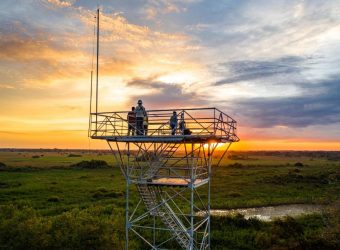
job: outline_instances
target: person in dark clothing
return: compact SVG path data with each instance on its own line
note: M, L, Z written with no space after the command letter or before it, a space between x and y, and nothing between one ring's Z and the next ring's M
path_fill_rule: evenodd
M144 118L143 125L144 131L144 135L146 135L147 137L148 131L148 116L145 116Z
M173 111L173 114L170 119L170 126L172 131L171 132L172 135L175 135L177 128L178 124L178 120L176 111Z
M179 129L182 135L184 135L184 131L186 128L186 124L184 118L184 113L181 113L181 116L179 124Z
M130 136L130 131L132 136L136 135L135 134L136 124L136 118L135 107L132 107L131 111L127 113L129 114L127 115L128 125L128 136Z

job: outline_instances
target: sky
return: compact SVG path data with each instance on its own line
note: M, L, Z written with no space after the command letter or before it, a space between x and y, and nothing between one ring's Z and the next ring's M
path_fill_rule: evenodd
M204 107L217 107L238 121L238 135L241 141L233 146L233 150L340 150L340 0L247 0L209 0L137 0L0 0L0 147L32 148L108 148L103 141L90 140L87 135L89 110L90 80L93 58L95 12L98 5L101 11L100 22L100 46L99 111L129 110L141 98L147 109Z

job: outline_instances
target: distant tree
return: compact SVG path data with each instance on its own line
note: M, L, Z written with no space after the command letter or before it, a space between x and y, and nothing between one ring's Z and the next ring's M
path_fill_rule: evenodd
M82 155L78 154L69 154L68 157L82 157Z
M92 160L90 161L82 161L78 163L71 165L71 167L85 169L95 169L108 168L110 167L106 161L100 160Z
M303 163L299 162L298 162L293 165L296 167L303 167L304 166Z

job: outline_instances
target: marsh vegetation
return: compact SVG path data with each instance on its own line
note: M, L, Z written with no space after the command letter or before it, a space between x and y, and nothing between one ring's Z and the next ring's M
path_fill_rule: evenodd
M105 151L100 152L36 151L0 151L0 248L14 249L124 249L124 206L125 182L111 155ZM311 204L324 206L321 212L295 217L285 217L269 222L261 221L255 218L246 219L244 215L236 214L225 217L212 216L212 249L339 249L340 219L339 204L340 184L340 162L335 153L317 152L246 152L240 153L232 152L219 168L213 168L212 195L212 209L225 209L248 208L289 204ZM144 247L143 243L133 239L131 243L132 248L140 249ZM136 193L132 193L132 200L137 200ZM71 153L78 156L70 157Z

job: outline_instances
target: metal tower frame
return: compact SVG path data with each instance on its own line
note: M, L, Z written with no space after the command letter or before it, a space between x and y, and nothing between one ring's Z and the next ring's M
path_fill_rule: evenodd
M136 130L136 124L129 124L126 111L118 112L111 112L91 113L91 138L106 140L126 180L126 221L125 225L126 233L126 250L130 245L128 240L132 237L141 239L147 248L156 249L172 249L176 248L189 249L210 249L210 192L212 157L216 148L222 144L223 152L217 164L219 164L232 143L239 141L236 132L236 121L218 109L214 108L197 108L193 109L147 110L148 126L142 135L133 135L128 130ZM177 112L179 122L184 122L188 132L178 128L173 136L170 126L169 119L173 111ZM135 197L139 193L139 198L137 203Z
M92 113L93 67L92 63L90 98L89 136L93 139L106 140L114 155L126 180L126 249L129 249L129 237L133 235L142 240L146 247L153 249L169 249L180 248L193 250L200 249L210 249L210 191L212 156L219 143L227 144L217 165L221 162L232 142L240 141L236 134L236 121L218 109L214 108L181 109L163 110L147 110L148 126L141 128L137 128L135 123L129 123L127 118L128 112L98 112L99 49L99 24L100 10L97 8L96 25L97 30L96 62L95 113ZM173 111L177 112L180 128L171 130L169 119ZM140 195L139 201L135 204L135 199L130 199L136 192Z

